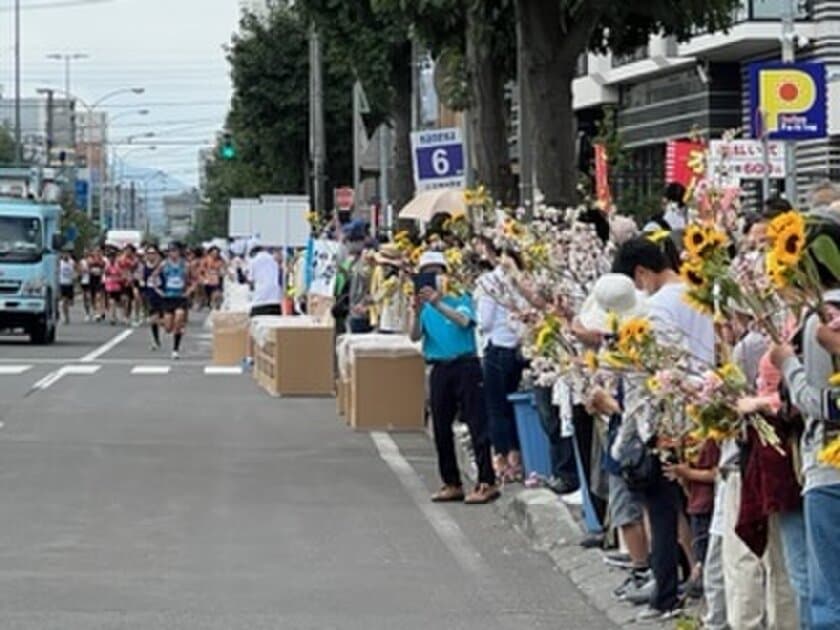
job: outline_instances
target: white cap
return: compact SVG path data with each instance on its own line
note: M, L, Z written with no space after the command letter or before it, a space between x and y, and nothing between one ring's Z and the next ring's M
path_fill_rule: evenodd
M637 290L632 279L623 274L610 273L603 276L596 282L591 294L585 301L578 318L581 324L587 329L604 332L609 332L609 317L612 313L621 320L633 317L644 316L647 312L647 298Z
M426 251L421 254L418 264L418 269L422 270L424 268L428 266L440 266L448 270L448 265L445 257L443 253L438 251Z

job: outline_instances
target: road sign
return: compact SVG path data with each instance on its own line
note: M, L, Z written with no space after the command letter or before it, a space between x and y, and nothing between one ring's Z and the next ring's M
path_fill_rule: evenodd
M75 204L77 208L83 208L87 207L87 200L88 182L85 180L77 179L75 183Z
M741 180L759 180L763 178L767 169L763 152L762 142L758 140L741 140L728 141L714 140L709 143L709 165L708 172L711 177L720 176L728 183L736 184ZM769 178L783 179L786 173L785 164L785 156L783 143L779 141L769 141L768 146Z
M754 63L749 65L751 128L753 138L760 138L765 134L771 140L796 140L822 138L827 135L826 69L823 63Z
M354 189L350 187L342 187L334 189L334 198L336 207L340 211L348 211L353 207L354 201Z
M64 237L67 242L71 243L75 242L78 236L78 231L75 225L71 225L66 228L64 232Z
M460 128L444 128L415 132L411 133L412 151L415 185L418 191L436 188L455 187L465 187L465 171L464 146Z

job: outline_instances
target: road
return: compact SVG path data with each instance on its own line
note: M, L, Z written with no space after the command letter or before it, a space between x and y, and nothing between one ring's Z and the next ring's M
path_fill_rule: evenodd
M86 323L60 327L58 344L41 348L0 337L0 629L53 630L148 629L255 630L265 629L456 630L611 628L610 624L543 555L528 550L525 540L506 526L491 507L435 506L425 500L437 483L433 450L425 435L373 436L349 432L336 418L333 399L272 399L259 390L247 374L207 374L210 343L198 320L190 325L180 363L148 350L148 332Z

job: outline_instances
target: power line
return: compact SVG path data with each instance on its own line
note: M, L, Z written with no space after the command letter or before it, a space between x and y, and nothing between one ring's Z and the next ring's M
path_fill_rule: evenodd
M67 0L63 1L57 0L55 1L49 1L26 4L22 4L21 9L22 10L58 9L77 6L110 3L115 0ZM0 13L12 12L10 8L4 7L0 9Z

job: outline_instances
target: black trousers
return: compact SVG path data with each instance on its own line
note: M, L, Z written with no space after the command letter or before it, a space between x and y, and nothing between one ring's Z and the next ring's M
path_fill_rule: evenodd
M651 607L664 611L673 609L678 601L678 567L679 563L678 516L682 506L681 489L676 482L668 481L662 474L657 464L656 478L651 486L639 494L648 511L651 533L651 543L650 566L656 582L656 587L650 601Z
M593 476L593 467L601 466L600 458L593 462L592 454L595 426L595 420L586 410L583 405L573 405L573 418L572 418L583 469L586 476L585 482L590 491L593 507L600 522L604 522L606 514L607 503L604 499L596 495L591 483Z
M265 316L278 316L282 315L282 309L280 304L263 304L251 308L250 317Z
M550 445L550 455L552 466L552 473L554 477L563 481L572 489L579 487L579 482L571 437L561 437L561 424L558 408L552 404L552 389L548 387L537 387L534 391L536 407L543 427L548 437Z
M437 363L433 365L430 378L430 402L440 476L445 485L462 486L456 455L452 425L459 411L461 419L468 426L478 469L479 483L495 484L495 474L492 467L490 444L481 365L477 358L466 358L447 363Z

